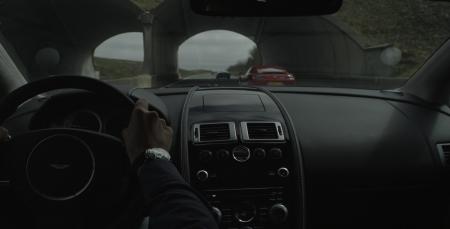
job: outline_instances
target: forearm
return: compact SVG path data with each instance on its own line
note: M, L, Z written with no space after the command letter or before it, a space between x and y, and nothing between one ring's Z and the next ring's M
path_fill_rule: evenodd
M139 177L143 190L145 196L148 202L148 211L150 219L150 228L162 228L166 229L173 228L218 228L217 224L214 219L211 212L202 198L199 197L195 192L184 180L171 162L163 160L153 160L145 163L140 170Z

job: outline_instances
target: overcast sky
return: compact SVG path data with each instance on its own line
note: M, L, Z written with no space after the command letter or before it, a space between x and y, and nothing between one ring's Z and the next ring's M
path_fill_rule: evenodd
M118 35L111 38L102 43L95 51L94 56L99 57L118 59L132 60L137 61L143 61L143 34L135 32L133 33L127 33Z
M216 71L223 71L229 66L240 60L244 60L248 58L249 51L255 46L254 42L239 34L232 32L220 30L215 30L197 34L186 41L180 46L178 59L179 67L185 69L204 69ZM143 61L143 50L142 33L129 33L116 36L106 41L96 49L95 56L108 58L132 60L139 61Z

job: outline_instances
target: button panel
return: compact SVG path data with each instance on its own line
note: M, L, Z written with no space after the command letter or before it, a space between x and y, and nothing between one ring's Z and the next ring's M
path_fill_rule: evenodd
M197 171L204 170L209 173L209 177L205 180L195 179L191 181L202 188L237 187L242 187L255 185L257 186L276 185L287 184L287 178L290 174L290 158L287 152L287 147L280 144L266 144L261 143L257 144L218 144L214 147L197 145L191 149L190 160L191 177L198 177Z
M249 227L250 228L268 229L269 228L288 228L288 209L289 207L286 202L286 195L282 187L271 187L273 188L250 189L238 189L216 190L206 190L205 193L207 198L214 207L212 207L221 213L220 227L228 229Z

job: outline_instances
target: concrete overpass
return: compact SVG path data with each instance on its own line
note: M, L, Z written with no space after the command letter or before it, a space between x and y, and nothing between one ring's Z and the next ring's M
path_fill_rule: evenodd
M154 16L151 37L146 37L151 44L145 59L149 64L149 70L159 84L178 79L178 67L177 58L179 46L187 39L201 32L219 29L232 31L242 34L255 42L261 55L259 64L274 64L283 66L298 76L327 77L345 77L349 75L366 76L389 76L391 69L380 61L380 53L385 47L367 47L343 24L331 16L271 18L253 18L211 17L198 15L191 11L188 0L167 0L152 12ZM113 36L121 33L143 31L144 25L139 18L143 11L134 4L126 0L7 0L4 7L0 11L0 19L3 23L2 32L10 44L10 49L16 53L20 60L23 72L31 78L53 74L72 74L95 75L92 60L92 52L100 43ZM46 46L59 51L58 62L52 54L36 56L37 52ZM19 11L24 12L23 15L12 14Z

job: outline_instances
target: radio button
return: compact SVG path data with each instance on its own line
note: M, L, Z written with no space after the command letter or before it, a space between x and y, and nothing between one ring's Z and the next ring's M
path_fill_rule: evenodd
M283 153L281 149L279 148L273 148L269 150L269 154L272 159L281 159L283 157Z
M260 159L261 160L265 158L266 156L266 151L264 149L260 148L256 148L253 152L253 154L256 159Z
M201 152L200 150L198 157L199 155L199 160L203 162L207 162L211 160L213 156L212 152L208 150L202 150Z
M226 160L228 159L230 154L228 150L224 149L221 149L216 152L216 156L218 160Z

